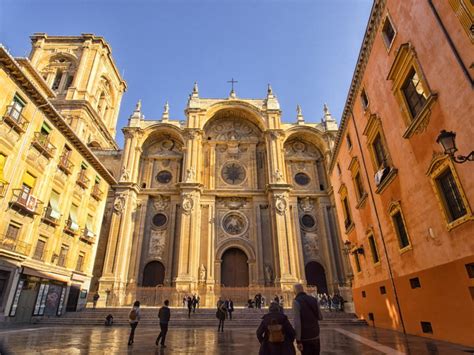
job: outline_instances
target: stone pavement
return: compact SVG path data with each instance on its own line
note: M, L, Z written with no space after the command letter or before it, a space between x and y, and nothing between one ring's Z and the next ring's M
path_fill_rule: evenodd
M181 328L170 328L167 339L168 348L162 349L154 345L158 331L155 327L139 325L136 332L135 342L131 347L127 346L129 328L124 326L105 327L101 326L38 326L26 325L19 328L0 331L1 354L171 354L242 354L247 355L258 354L259 345L255 336L255 328L235 328L227 330L223 333L218 333L212 328L187 329ZM405 336L393 331L357 326L342 326L340 327L326 327L321 329L322 354L342 354L346 355L357 354L384 354L399 355L403 354L424 355L432 354L465 355L472 352L468 347L412 336Z

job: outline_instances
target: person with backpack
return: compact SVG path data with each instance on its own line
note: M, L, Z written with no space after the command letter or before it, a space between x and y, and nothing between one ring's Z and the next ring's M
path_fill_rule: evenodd
M224 322L226 318L226 315L227 311L225 307L225 302L219 297L217 304L216 318L220 319L219 320L218 328L218 332L221 331L223 332L224 330Z
M161 338L161 346L162 348L166 348L165 342L168 329L168 325L170 318L171 313L170 311L169 304L169 300L165 300L164 302L164 306L160 308L158 315L160 326L160 333L157 338L155 344L158 346Z
M131 329L129 337L128 344L129 346L133 344L134 340L135 330L138 325L138 323L140 319L140 303L139 301L135 301L131 310L130 310L128 318L129 318L129 322Z
M296 335L297 348L301 351L302 355L320 355L320 340L319 335L320 331L319 322L322 318L320 308L317 299L304 293L304 288L302 284L295 284L294 289L296 296L293 302L294 324Z
M295 339L295 331L288 319L286 315L281 312L278 303L272 302L269 307L269 312L262 317L262 321L257 330L256 334L260 344L260 348L259 355L294 355L296 352L293 343Z

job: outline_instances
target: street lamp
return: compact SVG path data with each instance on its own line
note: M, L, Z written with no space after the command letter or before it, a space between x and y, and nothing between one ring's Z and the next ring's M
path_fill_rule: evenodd
M467 161L474 161L474 151L472 151L466 156L461 155L455 156L454 153L458 150L456 146L455 141L456 133L451 131L442 130L437 138L436 142L442 146L444 150L444 153L449 155L454 162L459 163L463 163Z

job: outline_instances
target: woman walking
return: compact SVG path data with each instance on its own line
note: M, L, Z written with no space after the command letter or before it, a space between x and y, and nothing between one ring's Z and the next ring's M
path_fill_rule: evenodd
M227 310L226 312L225 303L219 296L219 299L217 303L217 308L216 317L219 319L218 332L221 331L223 332L224 330L224 323L226 316Z
M293 343L295 339L296 334L286 315L285 315L280 311L280 307L277 303L272 302L269 308L269 313L265 314L259 327L256 333L261 346L260 347L259 355L295 355L296 353Z
M138 325L138 323L140 319L140 303L139 301L135 301L132 308L129 313L129 322L131 329L129 337L128 344L129 346L133 344L134 340L134 338L135 330Z

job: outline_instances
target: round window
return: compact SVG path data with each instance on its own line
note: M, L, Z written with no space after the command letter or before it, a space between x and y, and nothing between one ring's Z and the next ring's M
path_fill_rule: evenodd
M172 179L172 175L171 172L164 170L162 171L160 171L156 176L156 180L160 183L165 184L169 183Z
M242 183L245 179L246 175L246 172L242 165L238 163L234 162L227 164L223 167L222 172L222 177L225 182L229 184L234 185Z
M234 235L239 235L243 233L244 233L247 228L247 221L240 213L236 212L230 212L223 218L222 222L222 226L225 231L229 234Z
M294 178L296 183L299 185L305 186L303 185L308 185L310 181L310 177L307 174L303 173L297 173Z
M155 214L152 219L153 224L158 227L164 226L167 222L167 217L166 215L162 213L157 213L159 214Z
M306 214L307 215L303 215L301 219L302 226L309 229L314 227L316 223L316 222L313 216Z

